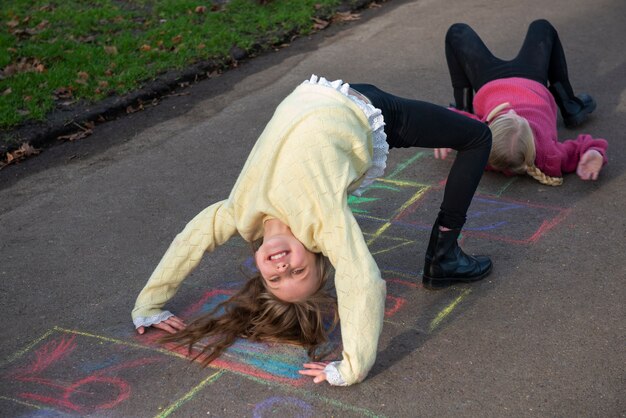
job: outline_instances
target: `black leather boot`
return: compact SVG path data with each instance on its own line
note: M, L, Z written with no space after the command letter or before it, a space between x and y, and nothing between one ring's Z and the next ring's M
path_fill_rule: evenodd
M569 93L563 84L557 82L549 86L549 89L555 99L555 100L563 118L565 126L569 128L573 128L583 123L587 118L588 114L592 113L596 107L596 101L589 95L584 93L577 96Z
M470 282L477 281L487 276L491 271L492 267L492 263L489 257L483 256L470 256L464 253L462 249L458 246L457 240L461 230L459 229L454 229L446 231L440 231L438 222L436 222L432 230L425 258L423 278L423 286L429 289L439 289L450 285L457 282Z

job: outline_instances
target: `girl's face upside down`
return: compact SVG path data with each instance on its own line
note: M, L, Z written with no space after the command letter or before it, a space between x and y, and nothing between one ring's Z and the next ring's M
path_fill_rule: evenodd
M263 239L263 243L255 253L255 261L269 291L278 298L287 302L295 302L304 300L319 289L321 281L317 269L315 253L307 250L301 242L297 240L288 227L281 223L285 228L267 228Z

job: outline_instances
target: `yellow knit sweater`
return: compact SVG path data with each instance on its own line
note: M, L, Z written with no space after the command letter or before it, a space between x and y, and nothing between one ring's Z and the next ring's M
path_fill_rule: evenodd
M197 215L174 240L138 297L132 315L134 320L159 316L165 303L174 296L182 281L200 261L204 253L212 251L238 232L246 241L254 241L262 236L264 218L273 217L288 225L296 238L311 251L325 254L334 266L343 346L343 359L337 368L346 384L356 383L364 379L375 361L378 339L382 327L386 289L378 268L369 251L361 231L347 204L348 193L356 187L371 164L372 146L371 130L365 115L349 98L328 87L303 84L298 87L280 104L252 150L228 199L213 204Z

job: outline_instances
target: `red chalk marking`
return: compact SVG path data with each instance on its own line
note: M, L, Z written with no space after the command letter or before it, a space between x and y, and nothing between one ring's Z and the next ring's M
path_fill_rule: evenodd
M34 383L42 387L52 388L59 393L55 395L46 395L30 392L21 392L18 397L24 399L35 401L67 411L77 412L83 414L103 409L110 409L129 398L131 391L130 385L124 380L118 377L104 375L126 369L134 368L161 361L161 358L155 357L134 360L111 366L69 383L60 382L56 380L42 376L49 368L72 353L77 347L75 340L76 334L67 338L63 336L44 345L34 352L34 359L24 368L15 370L6 376L22 382ZM101 400L93 406L87 403L93 399L93 393L100 394L105 393L111 398ZM107 390L98 391L86 387L90 385L105 385Z
M422 285L416 283L394 278L395 279L385 279L385 281L389 283L393 283L400 284L405 286L414 288L421 287L422 287Z
M392 303L391 307L385 309L385 317L390 317L394 315L396 313L403 307L406 302L406 299L398 297L387 295L386 297L386 301Z

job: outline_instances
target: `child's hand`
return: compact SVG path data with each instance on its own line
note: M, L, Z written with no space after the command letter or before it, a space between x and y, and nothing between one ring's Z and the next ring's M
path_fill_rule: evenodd
M324 370L328 362L316 362L314 363L304 363L303 365L306 369L298 371L300 374L313 377L314 383L320 383L326 380L326 374Z
M172 334L185 329L186 325L183 320L175 316L173 316L159 323L151 325L151 327L157 328L165 331ZM142 334L146 332L146 327L141 326L137 328L138 334Z
M435 148L434 151L434 157L437 159L445 159L449 153L453 151L453 149L449 148Z
M578 164L576 172L579 177L583 180L596 180L602 167L603 163L603 158L601 154L597 150L591 149L585 152L582 156Z

